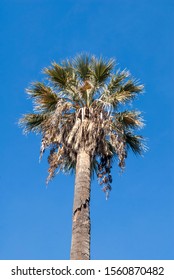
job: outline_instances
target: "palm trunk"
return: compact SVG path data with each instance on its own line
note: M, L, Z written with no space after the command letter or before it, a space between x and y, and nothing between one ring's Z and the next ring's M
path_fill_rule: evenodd
M77 156L76 171L75 185L74 196L73 217L72 232L71 253L70 260L89 260L90 258L90 201L90 156L84 150L80 150Z

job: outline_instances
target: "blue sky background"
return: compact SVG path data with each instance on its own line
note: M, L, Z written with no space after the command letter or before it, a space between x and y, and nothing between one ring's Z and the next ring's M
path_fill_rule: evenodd
M142 133L148 140L149 152L142 158L138 158L133 155L129 155L126 167L126 172L120 177L117 166L113 168L113 189L108 202L96 181L92 182L91 206L92 233L91 242L91 259L174 259L174 211L173 116L174 94L173 90L174 70L174 34L173 30L174 22L174 0L75 0L0 0L0 38L1 116L1 131L0 144L1 150L0 171L0 259L69 259L69 255L71 239L71 226L74 177L59 175L46 187L45 181L47 174L47 160L45 156L39 165L39 158L40 136L31 135L24 137L21 130L17 125L18 120L23 113L31 112L32 106L31 101L26 98L25 89L33 81L43 79L42 68L49 65L54 60L59 61L65 58L74 57L78 52L86 51L98 56L113 57L117 59L118 67L122 69L126 68L145 85L145 93L134 104L136 109L142 110L147 124Z

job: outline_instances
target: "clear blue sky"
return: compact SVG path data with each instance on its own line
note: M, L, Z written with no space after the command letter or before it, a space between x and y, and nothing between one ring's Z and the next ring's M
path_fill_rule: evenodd
M0 259L69 259L71 236L71 229L74 177L59 175L46 187L45 181L47 174L47 160L46 155L39 165L39 157L40 137L33 135L23 136L21 129L17 127L17 122L21 115L32 110L32 104L26 97L25 88L29 86L30 82L43 79L42 68L50 65L51 61L72 57L78 53L84 51L110 58L115 57L118 63L118 67L122 69L126 68L145 85L145 94L135 102L135 108L142 110L146 121L146 126L141 133L148 139L149 152L142 158L138 158L132 155L128 157L125 173L120 177L116 165L113 169L114 176L113 189L108 202L96 181L92 183L91 206L91 216L92 222L91 259L174 259L174 189L173 138L172 112L174 100L173 84L174 76L174 34L173 30L174 22L174 0L75 0L0 0L0 28L1 32L0 43L1 62L0 66L1 88L1 131L0 144L1 150L0 171Z

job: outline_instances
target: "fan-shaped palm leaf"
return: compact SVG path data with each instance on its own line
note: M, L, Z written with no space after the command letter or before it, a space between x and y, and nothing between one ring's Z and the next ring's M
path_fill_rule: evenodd
M65 89L65 88L67 84L68 79L67 75L67 71L61 66L58 64L54 62L53 61L52 66L53 67L47 68L44 69L44 74L45 72L52 83L53 81L53 83L55 87L57 86L61 89Z
M114 66L115 62L113 59L112 59L105 61L105 60L101 58L99 59L95 59L97 58L93 57L91 63L92 70L92 74L93 74L96 85L97 85L101 86L110 76Z
M34 100L35 107L34 108L36 112L47 113L55 110L56 108L56 106L60 98L53 92L51 88L39 82L36 82L32 84L32 88L28 89L27 91L28 93Z
M33 132L37 133L41 133L45 122L46 122L47 118L47 115L41 114L26 114L20 119L19 124L20 126L24 127L24 133Z
M142 128L144 125L143 120L141 116L141 112L139 111L129 111L125 110L127 111L116 113L115 116L115 120L116 122L121 124L125 129L130 128L134 129L135 128Z
M140 154L141 156L143 152L147 150L147 148L145 144L143 143L144 139L143 137L139 135L135 135L130 132L126 132L128 133L125 133L125 138L126 144L129 150L130 147L131 149L135 154Z

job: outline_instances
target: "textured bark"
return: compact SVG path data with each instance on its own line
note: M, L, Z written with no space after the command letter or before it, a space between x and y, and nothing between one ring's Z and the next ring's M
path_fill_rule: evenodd
M90 157L84 150L80 150L77 156L76 171L75 185L74 196L73 217L72 232L71 253L70 260L89 260L90 258L90 201Z

